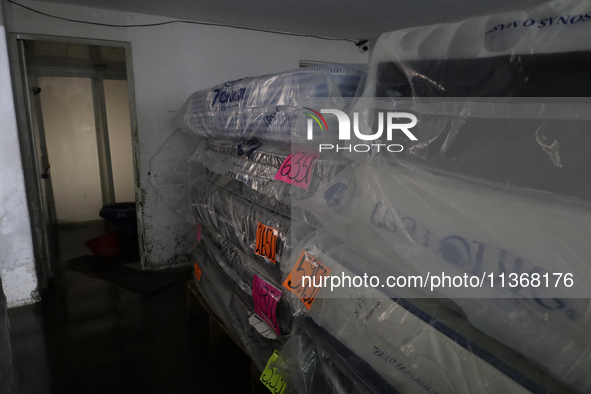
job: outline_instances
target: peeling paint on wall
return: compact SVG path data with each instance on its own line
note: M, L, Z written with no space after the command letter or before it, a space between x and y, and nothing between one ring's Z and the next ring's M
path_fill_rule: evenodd
M33 250L31 227L25 191L25 185L18 133L9 65L7 44L4 27L0 25L0 202L0 273L8 307L12 307L29 304L38 300L37 287L37 280ZM0 21L4 20L1 7L0 9Z
M149 192L153 197L148 203L148 209L144 209L144 219L150 218L146 222L157 227L160 231L145 231L147 236L144 240L144 269L161 269L191 263L191 256L196 238L196 231L195 226L189 223L180 215L176 213L179 203L186 194L189 184L190 167L188 160L196 150L200 141L178 129L174 131L149 161L147 176L149 181ZM167 112L166 116L172 116L174 112ZM164 123L161 116L161 125Z
M39 294L37 288L37 278L34 270L30 267L34 265L31 260L30 264L20 266L13 269L2 269L0 273L2 280L5 295L7 299L7 304L9 308L31 304L39 301Z

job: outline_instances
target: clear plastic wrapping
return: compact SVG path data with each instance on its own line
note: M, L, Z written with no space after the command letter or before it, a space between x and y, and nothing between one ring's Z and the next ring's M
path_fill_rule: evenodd
M178 122L181 128L185 131L207 137L248 139L255 138L261 141L273 141L277 143L289 144L294 139L305 139L306 122L303 107L334 108L344 109L346 105L343 97L354 97L365 66L353 65L338 65L334 64L297 69L280 73L246 78L227 82L206 90L195 92L179 111Z
M281 348L283 341L265 338L248 322L254 311L252 301L249 302L248 298L243 296L242 292L232 281L208 256L198 262L202 274L199 279L195 278L195 282L202 296L234 338L242 345L259 369L263 369L268 359L272 355L273 351Z
M226 241L221 235L210 229L205 228L202 239L213 262L218 264L229 278L233 280L243 292L242 296L247 298L252 305L253 281L255 276L261 277L265 281L277 289L283 290L281 283L273 279L269 273L268 268L263 266L259 262ZM282 296L276 306L276 315L281 335L288 335L291 330L292 318L292 312L287 298Z
M238 338L260 368L274 349L280 349L280 359L271 367L278 367L282 376L288 383L285 393L302 394L321 394L328 393L343 394L384 393L396 391L375 391L376 379L381 379L375 372L372 384L368 386L366 376L360 377L357 371L339 359L336 365L330 355L334 346L340 349L339 357L346 353L349 364L354 356L340 345L335 344L336 339L332 338L332 345L322 342L327 334L312 322L307 322L305 326L313 325L315 334L322 332L324 337L317 336L313 342L302 328L303 321L292 329L292 310L289 297L284 294L279 305L277 314L280 324L282 335L273 341L264 338L248 325L248 319L253 313L252 299L250 299L252 279L254 275L265 275L265 270L258 263L227 242L218 234L206 228L201 237L211 258L200 264L201 278L197 283L216 313L231 329L233 335ZM279 284L270 281L275 287L282 288ZM214 269L216 264L221 270ZM345 373L340 367L347 368Z
M288 279L295 270L306 271L302 261L310 255L327 267L331 278L376 275L381 286L324 287L304 300L281 288L289 307L290 336L276 366L290 376L292 392L374 393L591 393L591 264L587 261L591 251L591 185L587 175L591 167L591 115L589 98L591 90L591 3L564 0L548 2L531 9L385 33L377 42L363 84L363 93L348 109L347 100L361 75L347 70L308 69L235 81L193 94L178 115L184 130L208 137L192 158L206 167L209 173L192 184L192 208L197 220L221 233L210 248L224 273L246 294L257 269L278 284L293 285ZM337 146L353 164L336 156L318 156L309 189L295 187L274 178L290 152L284 148L307 142L304 108L349 110L352 140L339 140ZM257 255L257 230L261 224L277 231L277 264ZM406 112L415 116L418 122L406 131L383 127L388 112ZM328 125L317 141L335 143L342 119L325 112ZM446 276L478 279L477 285L440 285L433 278ZM391 286L386 277L412 277L416 286ZM551 279L534 286L533 277ZM516 286L509 285L512 275L518 278ZM563 280L554 287L555 273ZM308 272L318 273L319 263Z
M308 316L320 329L313 330L326 343L332 343L333 350L358 374L360 379L368 379L377 373L380 378L374 377L377 383L383 386L382 378L394 389L402 393L498 393L503 392L518 393L573 392L570 388L564 387L521 357L475 329L462 317L437 301L428 299L401 299L389 288L351 287L344 290L346 296L337 298L326 288L322 289L310 309L304 308L300 300L292 297L292 301L301 315ZM319 230L302 241L296 249L305 250L331 269L331 275L362 275L367 272L372 272L372 263L365 260L325 230Z
M314 216L308 212L292 205L280 202L276 198L260 192L250 187L244 183L226 176L207 171L207 176L213 183L234 194L238 195L251 202L287 217L297 220L305 222L315 227L321 226Z
M291 206L292 201L309 198L320 185L325 184L348 165L350 161L339 155L321 155L315 160L310 182L307 189L290 185L275 178L285 160L292 152L288 149L252 141L235 142L226 140L212 139L206 139L200 145L191 160L202 164L213 173L232 179L225 182L224 187L229 190L244 197L248 200L288 216L303 220L313 220L305 212Z
M494 191L482 186L401 167L379 169L364 165L355 165L343 172L317 193L313 199L298 203L314 213L324 227L366 257L386 275L414 274L424 277L439 275L494 275L495 286L485 282L482 287L430 288L426 286L417 290L425 296L452 298L474 326L539 363L560 378L585 392L591 389L588 372L591 365L591 345L589 337L589 299L572 298L573 294L586 294L590 268L586 260L589 246L582 234L591 234L591 222L588 211L500 191ZM541 288L500 286L499 275L543 273L548 272L571 272L578 281L578 285L565 289ZM332 195L338 189L338 204Z
M377 43L370 62L370 71L364 95L375 97L397 97L404 96L425 97L588 97L591 86L591 77L587 71L591 65L590 42L582 37L587 37L591 28L591 7L590 3L571 0L547 2L536 7L520 11L483 16L454 23L446 23L399 30L383 34Z
M384 34L379 39L371 58L367 81L362 97L352 111L360 114L362 134L374 134L378 127L379 112L404 111L415 115L419 122L410 130L417 140L411 140L401 133L395 133L391 141L381 139L376 142L400 144L404 149L397 153L374 149L366 154L358 153L347 154L351 159L381 166L384 162L420 167L430 171L495 188L591 209L591 184L585 180L591 164L591 158L587 153L591 143L591 117L589 112L591 91L591 43L584 38L591 34L591 4L584 2L566 0L549 2L528 10L481 17L459 22L405 29Z
M375 130L375 114L390 110L410 112L418 118L418 125L411 130L417 141L411 141L402 134L396 136L390 141L379 140L375 142L395 145L399 151L395 154L384 149L372 149L368 153L346 152L345 157L375 166L401 165L416 168L496 189L584 208L591 209L591 185L585 181L591 160L586 152L591 146L591 136L588 132L591 122L588 99L579 99L571 103L555 103L553 98L540 102L523 104L527 108L521 113L505 114L504 109L518 110L520 104L502 102L498 99L483 101L475 99L456 104L448 99L422 99L422 104L410 99L398 99L395 103L382 99L365 99L361 98L356 109L366 121L365 130ZM561 115L543 114L552 110Z
M301 238L311 232L315 228L302 222L293 221L286 217L255 204L214 184L207 178L199 178L192 184L192 202L191 206L197 222L209 226L220 234L229 242L247 252L264 266L275 280L281 280L281 273L279 267L283 264L289 262L292 242ZM256 254L257 244L257 231L259 223L277 231L275 245L275 262Z
M309 335L306 325L302 319L294 327L291 337L282 348L277 367L282 376L289 376L289 393L298 393L323 394L327 393L340 394L367 394L371 393L387 394L389 391L377 391L372 387L368 387L361 381L357 379L357 374L347 369L341 370L331 355L330 346L317 336Z

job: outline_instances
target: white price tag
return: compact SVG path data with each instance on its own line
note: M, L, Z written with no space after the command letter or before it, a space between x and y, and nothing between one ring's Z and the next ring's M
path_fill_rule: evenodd
M261 317L254 313L249 319L249 323L265 338L272 339L272 340L277 338L277 335L273 328L268 325Z

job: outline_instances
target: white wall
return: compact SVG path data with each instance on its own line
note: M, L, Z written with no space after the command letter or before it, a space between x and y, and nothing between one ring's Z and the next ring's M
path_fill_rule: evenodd
M182 24L176 24L145 28L113 28L81 24L53 19L32 13L9 3L5 3L8 30L14 32L126 41L131 43L132 50L138 130L131 132L138 141L139 152L139 215L143 225L140 231L143 238L143 265L151 270L188 261L190 239L178 235L187 233L187 228L171 209L161 180L167 176L166 170L148 175L148 168L166 168L166 166L150 166L150 160L177 128L171 119L174 112L193 91L210 87L218 83L243 77L281 71L297 67L300 59L323 61L363 63L367 61L367 54L360 54L352 43L281 35L228 28ZM167 18L32 1L20 0L21 3L47 13L63 17L115 24L132 24L167 21ZM179 161L188 150L186 145L170 146ZM161 177L156 184L152 177ZM153 184L161 185L158 191ZM171 163L170 168L178 168Z
M133 154L129 110L128 85L126 80L104 80L104 87L106 111L108 127L109 140L115 196L116 202L129 202L135 200L135 187L133 167Z
M35 268L30 224L24 185L23 167L21 159L8 58L4 26L0 25L0 274L5 295L9 308L34 302L38 297L37 292L37 280ZM0 8L0 24L3 19Z
M77 222L100 219L99 212L102 206L102 197L96 132L91 78L57 77L39 77L40 97L50 168L51 179L58 223Z

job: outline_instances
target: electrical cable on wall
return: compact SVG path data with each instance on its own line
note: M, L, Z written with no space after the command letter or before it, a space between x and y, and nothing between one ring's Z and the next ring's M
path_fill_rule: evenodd
M43 16L65 21L106 27L123 28L150 27L181 23L209 26L225 27L276 34L292 36L312 38L335 41L344 41L351 42L358 46L360 42L365 40L356 40L345 38L328 37L308 34L286 32L257 28L253 28L241 26L225 24L221 24L210 22L203 22L177 19L169 21L143 24L113 24L96 22L73 19L49 14L16 2L12 0L6 0L10 3Z

